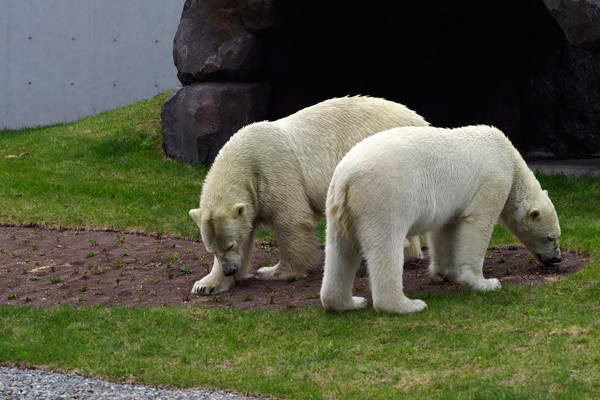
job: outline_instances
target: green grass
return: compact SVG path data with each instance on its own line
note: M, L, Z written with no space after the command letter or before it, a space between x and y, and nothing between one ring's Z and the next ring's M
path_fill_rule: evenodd
M168 160L161 151L160 106L169 93L164 93L152 99L113 111L102 113L75 123L44 128L0 132L0 223L17 224L35 223L55 227L85 227L112 228L161 234L196 235L197 229L187 214L189 209L197 206L201 187L207 168L201 165L190 166ZM7 159L7 155L17 155L29 153L16 159Z
M385 399L392 398L463 399L598 398L600 394L600 241L600 215L597 201L600 197L600 178L538 177L555 203L562 227L561 247L579 248L590 257L590 265L581 272L537 288L507 286L495 293L463 292L420 296L429 306L420 314L395 316L375 314L371 307L357 312L329 313L318 307L277 311L206 310L199 307L141 309L137 308L4 306L0 308L0 363L68 370L118 381L134 381L162 386L181 387L206 386L295 399ZM186 211L196 205L206 168L186 166L166 160L160 151L159 110L164 96L67 125L0 134L0 223L33 223L71 227L92 226L189 236L198 234ZM492 244L515 243L515 239L500 226L495 229ZM28 151L31 155L8 161L4 156Z

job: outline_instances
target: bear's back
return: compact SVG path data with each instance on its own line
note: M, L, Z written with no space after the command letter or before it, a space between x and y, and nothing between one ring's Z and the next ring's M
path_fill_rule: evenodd
M422 127L396 128L367 138L352 149L336 167L330 190L337 192L350 192L349 198L357 199L351 208L369 213L363 205L383 203L390 213L402 211L403 215L411 215L415 224L426 230L434 226L436 221L458 216L479 192L492 188L507 194L510 189L515 166L512 145L499 130L483 125L453 129ZM331 198L340 197L333 192Z
M213 175L218 170L228 170L229 172L218 172L219 179L223 181L223 175L228 174L227 181L243 183L244 175L239 173L240 169L252 170L266 179L274 176L278 177L278 181L298 182L315 210L322 211L324 207L327 188L337 164L352 147L363 139L378 132L405 125L428 126L427 122L415 112L400 104L382 99L361 96L330 99L306 108L280 120L258 122L246 126L233 135L219 153L209 175ZM281 191L285 188L268 188Z

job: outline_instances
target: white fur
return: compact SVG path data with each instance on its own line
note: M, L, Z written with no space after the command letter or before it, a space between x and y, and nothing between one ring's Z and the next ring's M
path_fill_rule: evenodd
M362 256L366 259L372 290L375 311L406 313L419 311L427 306L423 301L407 299L403 292L402 276L404 259L402 248L398 246L407 237L429 232L428 239L431 256L430 272L463 284L475 290L493 290L501 288L498 279L485 279L482 272L483 260L495 224L500 217L507 228L535 254L544 260L560 261L559 237L560 229L555 210L550 200L520 155L501 131L485 126L471 126L457 129L445 129L429 127L409 127L392 129L363 140L346 155L336 168L327 194L327 235L324 277L321 292L321 301L325 308L339 311L366 306L365 298L352 297L352 282Z
M249 272L255 227L259 224L271 225L274 229L281 256L280 262L276 266L262 268L257 272L260 279L284 279L305 277L305 268L318 262L319 254L314 224L315 218L324 214L327 189L336 165L351 147L364 138L383 130L405 125L428 126L427 122L417 114L402 105L381 99L359 96L331 99L304 109L288 117L272 122L262 122L251 124L238 131L220 151L204 183L199 208L189 212L199 226L207 249L215 254L215 261L210 274L195 283L192 292L205 294L222 292L230 288L236 280L247 279ZM413 259L423 257L417 237L407 241L407 256Z

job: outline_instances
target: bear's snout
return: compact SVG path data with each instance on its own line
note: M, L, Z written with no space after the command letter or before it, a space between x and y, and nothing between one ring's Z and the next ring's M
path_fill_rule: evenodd
M241 263L235 263L227 264L223 263L222 269L225 276L228 277L235 274L240 268L241 267Z
M560 263L562 260L560 253L557 257L556 255L551 256L543 254L538 254L537 256L540 261L541 262L545 265L550 265Z

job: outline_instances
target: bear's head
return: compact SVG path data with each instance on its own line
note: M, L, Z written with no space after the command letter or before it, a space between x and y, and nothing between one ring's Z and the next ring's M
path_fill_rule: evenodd
M562 261L559 243L559 238L561 231L557 215L553 204L548 196L548 192L541 189L538 183L528 198L520 201L507 218L504 218L503 221L508 230L518 238L527 248L534 255L545 265L557 263Z
M244 251L249 241L253 240L252 235L253 229L252 218L250 218L247 205L243 203L237 203L229 205L222 205L213 209L200 207L201 208L189 210L189 214L196 223L200 229L203 242L208 251L214 254L221 264L223 272L225 276L230 276L234 274L241 268Z

